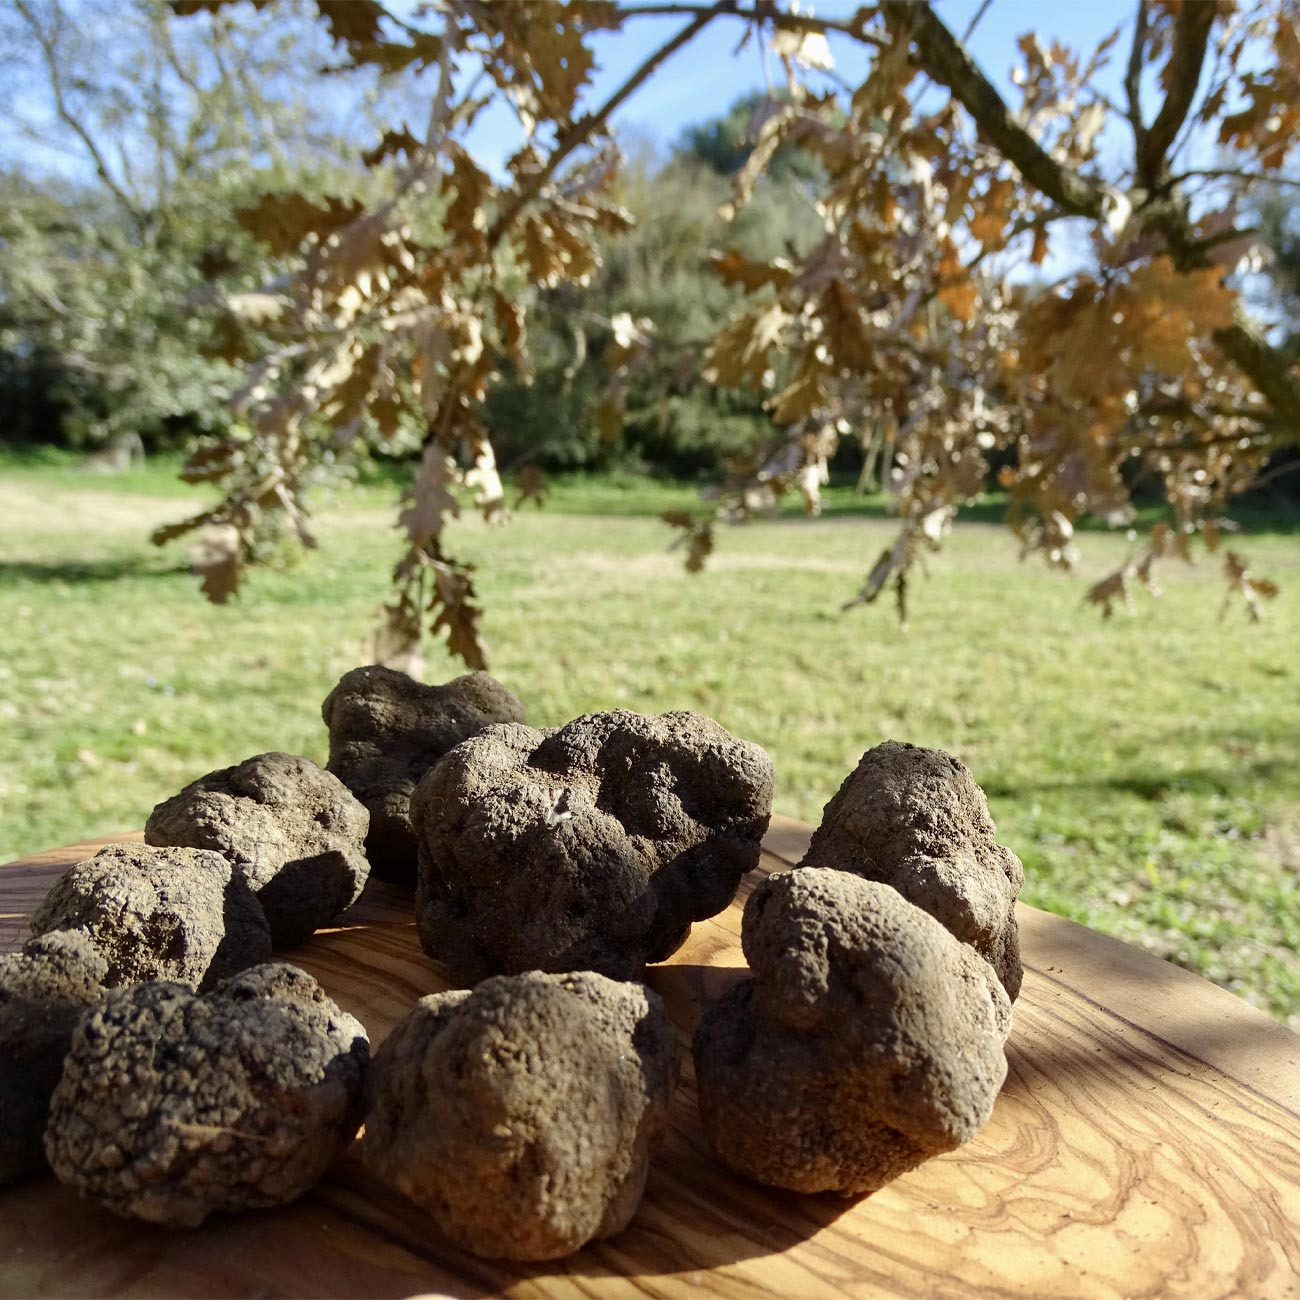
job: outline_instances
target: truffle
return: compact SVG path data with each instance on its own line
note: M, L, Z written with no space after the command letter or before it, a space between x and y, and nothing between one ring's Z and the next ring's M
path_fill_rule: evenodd
M0 955L0 1186L44 1167L43 1138L51 1095L59 1079L74 1029L83 1012L105 995L102 985L108 967L86 936L78 931L57 931L30 940L20 953Z
M890 887L835 870L808 868L770 876L750 895L742 925L742 943L754 977L740 982L705 1012L694 1039L700 1113L711 1145L727 1164L762 1182L802 1192L833 1190L847 1195L875 1190L928 1157L960 1146L987 1120L1006 1074L1004 1042L1010 1027L1010 1002L987 962Z
M357 668L345 674L323 703L322 714L330 735L328 770L337 775L370 811L371 819L366 848L376 878L414 885L417 872L417 847L408 809L415 785L445 752L490 724L524 721L524 710L516 696L486 672L469 673L440 686L427 686L396 670L377 665Z
M472 983L490 974L591 969L615 978L637 978L647 963L664 960L684 942L692 922L714 915L730 904L743 874L757 866L771 807L772 766L766 752L699 714L676 712L653 717L617 711L588 715L548 732L519 725L493 726L451 750L426 774L411 799L411 815L420 843L420 874L416 902L419 933L426 952L445 963L459 982Z
M76 864L55 883L30 920L33 935L64 929L83 931L108 965L104 985L111 987L152 979L172 979L204 987L271 956L271 939L263 912L244 879L221 853L187 848L162 848L123 842L102 848L94 857Z
M641 985L618 983L587 971L558 976L532 973L490 978L473 990L427 996L396 1026L377 1054L369 1082L362 1156L376 1172L429 1212L440 1231L457 1244L486 1257L537 1260L558 1258L626 1227L641 1200L652 1148L665 1131L678 1069L677 1035L658 996Z
M51 1107L44 1146L55 1175L120 1215L172 1226L195 1226L215 1212L284 1204L304 1194L351 1141L359 1124L368 1046L363 1027L329 1000L311 977L287 964L271 963L243 972L201 996L174 982L150 982L114 992L79 1023Z
M365 808L335 776L303 757L273 752L251 757L239 765L207 774L153 809L145 828L146 843L162 846L181 846L220 851L243 873L265 911L275 948L292 947L332 920L359 898L370 870L363 847L370 817Z
M911 902L932 915L962 941L971 945L993 966L1011 1000L1017 996L1023 979L1014 903L1025 879L1021 862L1011 850L997 843L985 796L961 761L941 751L888 740L868 751L828 804L800 867L836 868L892 886Z

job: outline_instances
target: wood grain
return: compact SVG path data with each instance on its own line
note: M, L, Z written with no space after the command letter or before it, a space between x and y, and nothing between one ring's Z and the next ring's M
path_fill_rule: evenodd
M699 1126L689 1065L675 1101L671 1136L655 1163L643 1205L628 1230L554 1265L522 1266L479 1261L444 1244L419 1210L380 1184L350 1155L306 1199L277 1211L233 1216L181 1234L118 1221L45 1177L0 1194L0 1294L11 1296L352 1296L673 1297L714 1293L737 1297L904 1296L913 1297L1300 1297L1300 1039L1231 995L1178 968L1059 918L1021 906L1020 919L1027 974L1008 1051L1009 1075L991 1121L973 1142L859 1201L781 1193L732 1175L710 1155ZM409 894L376 882L341 924L290 954L380 1040L417 997L447 985L416 943ZM686 947L651 976L686 1037L706 1002L744 973L737 929L745 891L729 911L697 927ZM0 949L21 944L27 915L61 871L96 847L87 843L0 868ZM762 869L779 869L801 856L809 828L775 817Z

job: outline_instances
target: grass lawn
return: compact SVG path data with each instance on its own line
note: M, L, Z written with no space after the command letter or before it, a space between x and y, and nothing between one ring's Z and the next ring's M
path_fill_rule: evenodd
M1300 537L1286 524L1238 543L1284 590L1256 626L1235 606L1219 620L1222 586L1215 562L1165 570L1166 597L1105 623L1080 603L1085 583L1018 562L1011 538L982 521L962 526L913 592L911 630L899 630L888 607L838 612L893 529L878 505L836 494L823 521L786 518L727 533L708 572L687 578L655 513L693 501L690 488L608 479L560 484L543 513L528 507L504 527L458 524L452 549L478 562L495 672L523 698L533 722L548 725L600 708L699 709L770 750L778 768L778 809L812 821L864 749L889 736L957 752L986 789L1002 837L1026 862L1026 900L1080 920L1191 967L1300 1027ZM321 551L300 565L261 574L230 608L204 606L187 571L185 545L155 551L144 536L201 500L157 466L118 479L90 476L57 458L0 461L0 860L92 835L140 827L153 804L203 772L270 748L326 756L318 705L340 674L361 661L398 544L391 527L393 488L384 482L333 492L320 508ZM1099 534L1085 538L1084 580L1119 561L1124 540ZM425 677L440 681L460 670L437 647L429 652Z

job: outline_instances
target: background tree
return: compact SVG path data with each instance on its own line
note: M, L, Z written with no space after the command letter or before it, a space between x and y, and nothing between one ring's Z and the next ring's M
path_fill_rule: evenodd
M1075 561L1074 524L1085 512L1130 525L1134 482L1156 484L1171 510L1129 561L1090 592L1107 613L1164 555L1219 544L1222 506L1300 435L1300 378L1289 352L1249 317L1231 276L1253 244L1238 212L1245 188L1271 176L1283 185L1300 118L1300 39L1293 0L1247 5L1141 0L1122 50L1118 31L1085 57L1028 35L1020 40L1011 106L929 5L886 0L838 20L815 18L778 3L450 2L416 22L371 0L317 4L347 64L393 75L427 69L429 112L422 132L388 131L367 154L384 197L368 203L268 196L242 222L278 255L297 249L296 270L252 298L261 332L244 335L249 373L237 399L252 432L204 448L202 470L225 489L224 503L189 522L223 529L204 583L218 600L238 584L267 510L301 517L304 465L374 425L381 437L410 408L425 432L423 457L401 518L408 540L380 652L414 641L430 623L468 663L482 663L471 574L445 552L444 527L459 509L452 487L463 482L490 518L505 504L482 404L505 365L526 373L528 313L562 284L588 285L599 270L603 236L630 226L606 129L611 113L710 22L745 23L782 63L787 87L754 115L754 147L735 176L730 211L741 214L779 151L797 147L818 164L815 239L776 255L720 250L715 271L747 299L714 339L701 374L718 388L761 396L774 425L773 445L734 473L712 515L675 520L690 532L695 563L709 549L714 518L738 519L796 487L813 509L828 458L846 433L887 450L901 532L870 571L860 601L892 588L902 608L910 569L986 482L994 454L1024 548L1067 568ZM685 25L601 104L585 105L595 32L627 29L646 14L680 14ZM465 134L495 94L517 111L526 141L498 177L468 153ZM1050 268L1053 244L1070 225L1089 232L1088 260L1029 289L1022 268ZM613 383L627 387L652 331L629 314L607 359ZM827 80L832 39L870 48L873 58L859 85ZM1252 612L1268 589L1231 550L1225 572ZM1098 88L1098 71L1116 57L1126 66L1122 108ZM174 9L211 23L223 0L174 0ZM1128 136L1121 162L1097 147L1111 120ZM1233 152L1230 167L1201 162L1210 140Z
M316 70L328 57L330 44L306 10L282 7L220 16L208 24L174 25L162 0L16 0L0 17L0 70L13 96L8 149L22 148L0 182L0 387L6 397L11 438L93 444L130 431L154 446L180 442L188 433L228 431L232 417L227 399L238 375L226 361L205 353L218 312L201 271L236 260L253 263L257 248L238 225L235 211L265 189L355 190L366 176L347 137L359 132L373 87L337 88L331 114L310 101L329 89Z

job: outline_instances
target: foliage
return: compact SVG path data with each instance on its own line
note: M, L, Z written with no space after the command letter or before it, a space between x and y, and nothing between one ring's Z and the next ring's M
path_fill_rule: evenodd
M632 224L619 196L617 151L604 132L612 112L710 22L741 22L781 60L788 85L759 111L754 147L735 176L730 211L742 213L777 154L795 148L816 161L818 218L811 246L760 257L722 248L716 273L747 296L703 359L706 382L762 397L775 428L771 446L738 466L709 514L680 516L693 566L711 549L714 521L744 519L795 489L815 512L828 461L842 437L855 437L887 466L902 526L866 578L859 601L892 589L903 613L908 577L982 485L997 455L1020 542L1062 568L1076 564L1075 523L1087 512L1127 526L1135 481L1157 484L1173 517L1090 592L1104 612L1146 584L1163 557L1221 545L1223 503L1248 486L1276 451L1300 439L1300 379L1293 362L1247 316L1229 275L1251 248L1237 217L1240 187L1284 172L1300 107L1300 44L1294 0L1184 4L1141 0L1129 35L1123 111L1096 88L1098 70L1120 54L1118 30L1086 57L1030 35L1020 39L1014 78L1023 102L1009 106L930 5L884 0L837 21L804 15L791 4L621 4L595 0L487 4L460 0L407 17L373 0L318 5L346 65L392 74L427 68L429 113L422 132L388 132L368 154L384 196L362 206L265 200L244 223L273 252L297 247L294 272L245 302L266 332L231 342L250 367L238 401L252 433L207 447L203 472L223 487L224 502L187 524L218 529L203 585L213 599L226 599L253 558L258 525L268 510L286 511L307 539L301 490L312 456L352 444L369 427L382 439L412 409L425 432L423 459L400 519L408 541L378 652L399 654L432 625L469 664L483 663L474 575L444 547L461 482L488 519L502 518L506 504L482 404L504 366L527 374L530 309L563 284L588 285L599 271L602 240ZM586 107L595 38L657 11L681 14L686 24L601 105ZM499 179L466 151L466 133L495 93L518 112L525 140ZM654 337L652 325L630 314L610 322L610 426ZM1069 222L1090 232L1088 263L1032 290L1014 270L1049 266L1052 244ZM827 77L831 37L871 48L871 66L857 87ZM1253 616L1271 591L1236 550L1223 552L1224 575ZM1105 165L1098 141L1112 118L1132 139L1127 160ZM1232 166L1206 171L1188 161L1207 138L1232 151ZM225 0L176 0L176 11L220 13ZM1160 90L1154 113L1141 100L1148 72ZM439 230L421 229L418 213L438 209Z
M173 27L163 4L150 0L110 5L101 0L18 0L0 19L0 67L16 97L12 128L29 154L25 169L0 176L0 379L11 413L8 437L96 444L134 433L154 446L179 444L187 433L226 434L232 423L228 398L239 377L226 361L204 351L223 309L208 289L200 267L234 259L251 262L255 247L239 226L234 212L266 188L355 186L359 169L306 104L307 85L286 79L281 68L322 60L329 45L313 25L290 11L215 21L206 27ZM94 181L59 179L58 170L69 155Z
M1212 565L1172 569L1164 604L1104 626L1078 617L1079 590L1052 571L1018 565L1012 538L991 528L992 507L956 524L912 631L826 613L857 572L856 545L883 547L894 527L881 497L856 498L837 486L825 495L825 519L797 524L761 520L734 535L709 570L686 583L664 548L658 512L690 506L691 487L587 475L555 477L546 510L522 509L508 530L467 523L461 543L477 566L493 616L494 671L523 698L536 725L556 725L587 711L617 706L649 712L693 706L768 748L777 766L777 808L812 821L866 746L892 735L959 753L987 788L1001 838L1026 860L1028 899L1202 971L1300 1027L1300 913L1295 892L1299 849L1300 604L1288 600L1247 637L1234 622L1204 617L1220 585ZM389 527L397 482L329 493L319 551L305 567L262 574L243 597L239 619L195 603L182 546L150 550L140 529L173 516L206 489L178 486L165 459L130 478L104 479L50 462L34 469L0 466L0 858L140 826L155 801L203 773L263 750L287 750L323 761L327 742L317 704L364 651L376 595L402 544ZM1297 520L1254 515L1256 559L1293 586L1300 576ZM1124 539L1094 533L1080 564L1090 578L1123 559ZM459 669L442 646L428 647L427 677L441 681Z
M765 183L744 213L729 226L718 213L730 194L727 182L691 152L677 152L660 166L646 161L624 169L616 197L636 222L630 230L598 239L599 264L584 287L565 284L537 295L530 317L530 374L507 372L487 393L484 418L503 465L534 462L552 469L628 464L680 476L717 470L723 461L751 453L771 429L758 394L723 393L702 380L697 359L736 305L740 293L711 272L709 251L729 238L754 257L769 257L805 243L814 214L805 194L791 181Z

